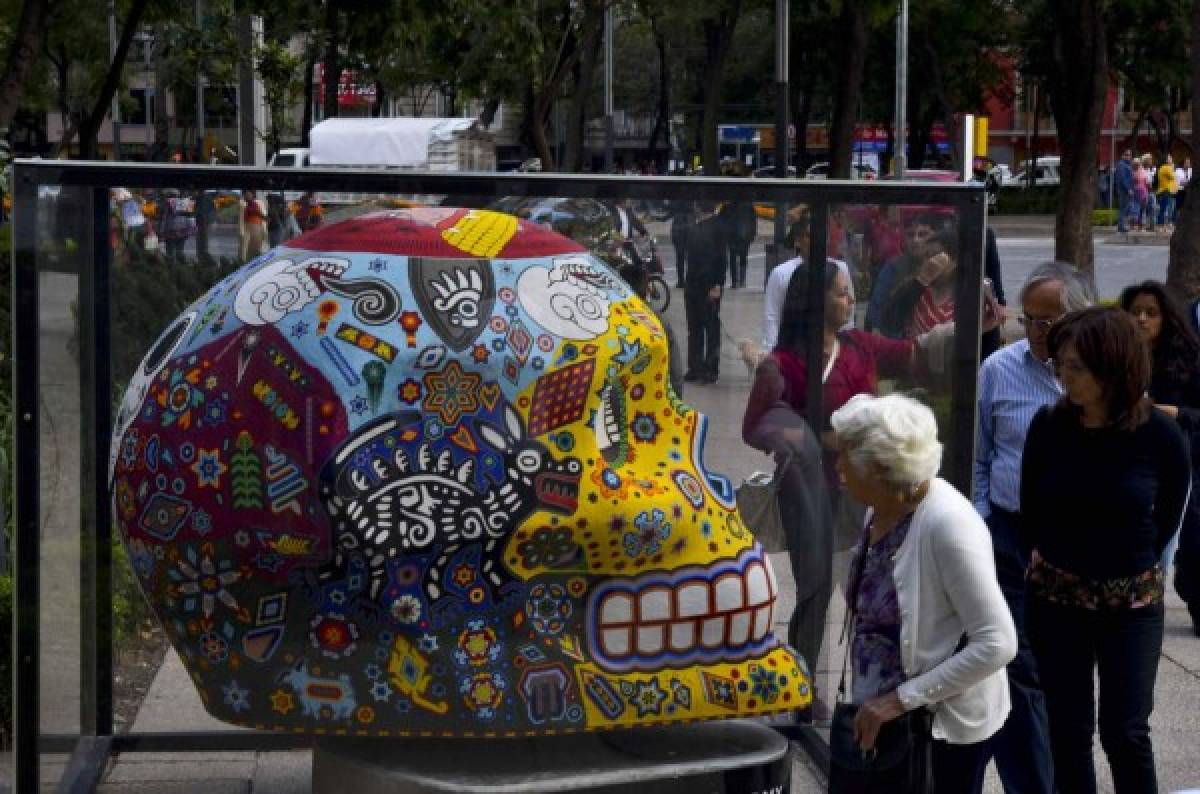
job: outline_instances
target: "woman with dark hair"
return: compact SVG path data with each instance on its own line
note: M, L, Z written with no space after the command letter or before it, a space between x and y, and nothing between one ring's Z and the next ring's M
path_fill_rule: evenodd
M1190 489L1191 471L1186 441L1177 425L1145 396L1152 373L1149 353L1132 318L1120 310L1094 307L1071 313L1051 327L1047 346L1066 396L1038 413L1030 426L1023 455L1020 498L1022 520L1032 552L1027 578L1027 629L1045 693L1056 786L1060 794L1097 791L1092 749L1096 710L1094 676L1099 673L1099 732L1111 767L1116 793L1158 791L1149 726L1164 625L1164 575L1159 559L1180 524Z
M1157 408L1175 420L1189 441L1192 452L1192 478L1194 491L1200 466L1200 339L1179 306L1160 281L1147 281L1127 287L1121 294L1119 306L1133 317L1143 338L1151 351L1152 369L1149 393ZM1188 606L1195 633L1200 637L1200 500L1191 499L1180 533L1169 543L1162 560L1164 573L1168 573L1175 562L1175 587ZM1181 550L1175 557L1176 546Z
M758 365L743 420L743 438L750 446L776 454L776 460L787 464L775 477L797 477L823 469L828 493L837 509L846 507L837 503L841 488L835 467L837 448L828 418L856 394L875 394L880 374L897 375L911 372L917 349L935 349L951 335L949 326L916 340L894 340L855 329L841 330L850 320L853 302L848 273L833 260L827 260L823 272L824 316L809 304L809 263L800 264L789 280L776 346ZM803 484L785 478L780 503L795 579L798 583L797 604L789 630L789 640L815 670L825 629L825 613L832 590L832 556L835 550L848 546L861 530L861 524L849 528L847 542L835 543L832 521L813 518L821 512L806 505ZM822 417L812 418L807 411L808 345L821 344Z

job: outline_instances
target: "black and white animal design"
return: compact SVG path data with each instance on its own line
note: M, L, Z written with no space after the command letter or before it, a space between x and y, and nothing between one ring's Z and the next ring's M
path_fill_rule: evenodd
M508 582L501 559L504 540L537 508L568 514L576 511L581 464L577 459L555 460L544 445L526 437L523 421L511 406L505 405L503 428L481 419L474 424L477 437L503 456L504 479L481 490L476 486L475 459L469 458L456 466L449 447L436 454L428 441L409 454L398 437L420 417L415 414L390 414L362 426L325 465L320 476L320 496L334 525L333 559L320 575L324 581L344 574L347 555L361 555L369 572L368 598L375 603L387 580L387 562L394 557L441 550L423 585L432 602L442 596L442 567L455 550L467 543L482 543L481 573L496 593Z

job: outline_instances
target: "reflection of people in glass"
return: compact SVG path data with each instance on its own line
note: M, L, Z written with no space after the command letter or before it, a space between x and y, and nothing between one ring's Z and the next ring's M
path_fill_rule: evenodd
M1192 477L1187 443L1176 422L1155 408L1145 393L1151 382L1150 356L1133 320L1120 310L1094 307L1067 315L1050 329L1048 347L1066 398L1036 414L1029 429L1022 462L1020 491L1022 522L1033 549L1027 575L1027 629L1045 693L1056 784L1060 793L1097 791L1092 745L1096 724L1095 674L1099 670L1099 731L1117 792L1158 792L1149 723L1164 632L1164 574L1158 560L1183 519Z
M893 375L910 372L918 351L933 348L953 330L948 325L917 340L893 340L855 329L841 330L849 319L853 303L848 274L833 261L827 261L823 273L825 302L823 327L816 327L818 312L808 305L808 264L797 264L789 284L777 343L773 351L759 364L743 420L743 439L751 446L781 455L800 454L804 468L814 476L824 458L825 484L839 511L848 508L835 502L840 491L833 465L836 448L828 421L829 415L856 394L875 392L880 374ZM816 665L823 638L825 614L832 588L832 554L849 543L835 543L833 522L815 522L811 494L789 479L800 473L790 468L780 504L796 581L812 589L799 594L788 638L807 660ZM822 347L823 416L813 422L807 412L807 349L819 339ZM796 419L790 424L779 413L788 414Z
M944 229L933 235L924 247L924 255L912 272L900 279L892 290L880 316L880 333L895 338L911 338L954 319L954 293L958 256L956 231Z
M696 222L689 232L688 245L688 265L685 283L685 304L688 333L687 370L684 381L714 383L718 381L720 357L720 307L724 280L727 272L727 252L724 231L713 204L709 202L699 202L696 207Z
M943 455L934 415L927 406L900 394L877 398L859 395L831 416L840 449L837 466L849 492L872 509L850 567L854 619L851 646L854 702L860 705L854 721L855 738L863 750L874 748L882 725L920 707L933 710L932 789L936 794L976 794L982 791L989 739L1003 724L1010 705L1003 667L1017 651L1016 631L997 582L987 529L966 498L936 475Z
M880 376L895 377L911 372L917 350L932 345L934 334L925 334L919 339L892 339L856 329L842 330L850 318L853 300L849 279L845 271L832 261L827 261L824 270L825 298L824 324L820 329L813 327L818 313L808 306L808 265L803 263L796 266L789 284L776 346L757 369L743 421L743 431L753 428L760 414L777 401L786 402L803 417L807 410L807 350L809 344L819 338L822 344L823 416L814 425L830 455L836 450L829 433L828 416L854 395L875 392ZM937 336L944 338L952 328L938 329Z
M882 326L883 312L896 288L906 279L912 276L929 256L935 252L932 248L934 237L946 223L946 215L930 212L912 214L905 225L903 254L886 262L880 270L872 287L865 321L867 330L875 330L896 338L903 336L904 329L889 329Z

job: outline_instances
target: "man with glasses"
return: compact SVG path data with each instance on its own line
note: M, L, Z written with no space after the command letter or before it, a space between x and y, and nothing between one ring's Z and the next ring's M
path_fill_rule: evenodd
M979 418L973 478L973 503L992 533L998 579L1018 631L1019 653L1007 667L1012 709L1004 726L992 739L992 751L1006 794L1050 794L1053 790L1053 769L1048 740L1047 715L1035 664L1024 630L1024 575L1031 551L1019 531L1020 479L1023 448L1028 429L1037 410L1058 400L1063 393L1049 360L1047 338L1050 327L1065 314L1092 305L1091 289L1072 265L1050 261L1034 268L1018 295L1022 313L1018 318L1027 336L999 350L984 361L980 369L978 389Z

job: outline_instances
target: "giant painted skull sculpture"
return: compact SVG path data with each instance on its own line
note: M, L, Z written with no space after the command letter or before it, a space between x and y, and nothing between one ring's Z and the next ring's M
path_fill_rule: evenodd
M550 733L768 713L807 706L811 696L804 664L770 632L778 587L770 564L739 519L730 482L703 467L706 419L680 402L668 387L666 341L658 320L605 265L568 239L510 216L484 211L419 209L378 213L327 226L268 253L215 286L161 336L130 383L114 436L110 477L116 517L142 585L212 714L230 722L275 730L463 736Z

